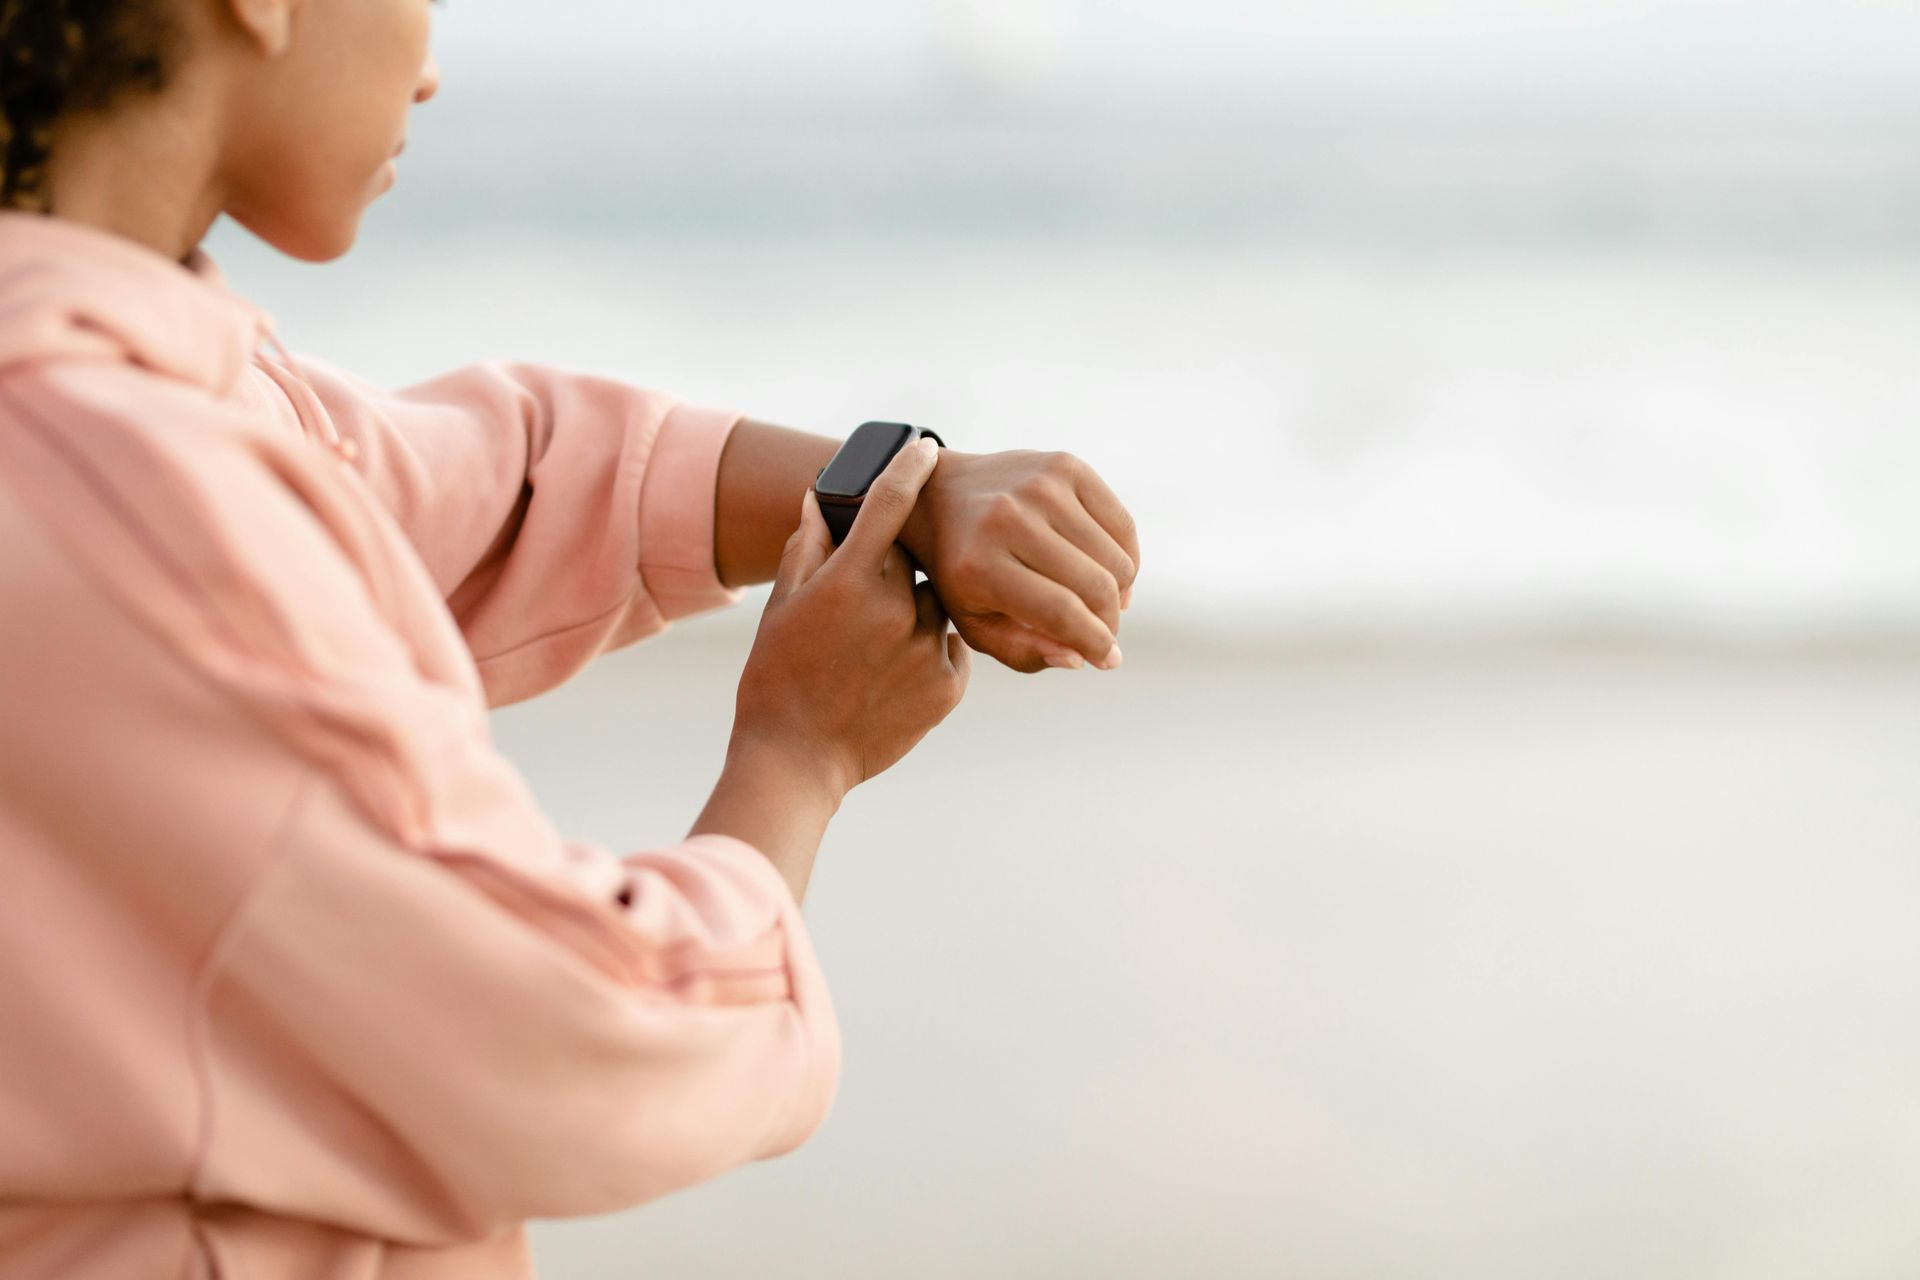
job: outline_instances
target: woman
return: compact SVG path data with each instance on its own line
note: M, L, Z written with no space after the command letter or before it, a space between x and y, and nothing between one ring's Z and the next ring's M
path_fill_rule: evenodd
M0 1276L499 1277L530 1275L525 1219L613 1211L795 1147L823 1122L838 1078L839 1032L799 908L822 832L848 790L895 763L960 701L970 672L967 643L1017 669L1119 663L1118 614L1139 562L1128 513L1088 468L1060 454L900 453L836 549L807 486L837 444L598 378L527 365L477 365L395 394L278 347L264 314L226 291L198 241L223 212L289 254L320 261L347 251L366 205L391 182L408 112L435 92L426 0L0 0L0 862ZM775 583L742 677L725 769L683 843L624 855L559 837L489 738L486 710L554 688L590 660L771 579Z

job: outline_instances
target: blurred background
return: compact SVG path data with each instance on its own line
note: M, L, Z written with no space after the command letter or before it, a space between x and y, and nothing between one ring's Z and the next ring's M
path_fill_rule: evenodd
M396 386L475 359L521 358L598 371L830 436L875 416L925 423L961 449L1068 449L1095 465L1137 516L1144 557L1121 670L1020 676L982 660L967 702L904 763L850 798L825 843L806 908L847 1038L836 1110L800 1152L610 1218L537 1227L536 1252L550 1280L622 1276L1901 1277L1920 1259L1920 215L1920 7L1877 0L858 0L455 4L435 13L444 90L416 115L398 186L372 209L355 253L323 268L283 261L229 226L208 247L292 345ZM762 592L602 662L564 690L494 715L499 739L567 833L626 850L679 840L716 777Z

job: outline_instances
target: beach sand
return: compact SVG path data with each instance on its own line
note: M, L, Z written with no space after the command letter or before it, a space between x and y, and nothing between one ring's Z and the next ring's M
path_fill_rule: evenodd
M1920 1266L1920 652L1566 644L1355 645L1213 640L1129 621L1122 670L1021 676L980 659L967 701L903 763L850 796L825 841L805 908L844 1026L846 1061L833 1114L800 1151L616 1216L534 1228L547 1280L659 1277L1577 1277L1886 1277ZM717 776L759 598L602 660L564 690L494 715L498 739L564 832L626 851L679 839Z

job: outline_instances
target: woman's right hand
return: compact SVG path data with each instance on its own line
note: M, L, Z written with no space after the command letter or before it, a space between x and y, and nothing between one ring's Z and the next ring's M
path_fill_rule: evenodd
M914 585L915 565L896 541L938 459L931 441L902 449L874 482L845 541L836 549L810 487L803 499L801 522L785 548L738 690L732 749L785 755L835 791L835 799L896 763L961 701L970 676L971 654L959 635L948 632L948 618L930 584Z

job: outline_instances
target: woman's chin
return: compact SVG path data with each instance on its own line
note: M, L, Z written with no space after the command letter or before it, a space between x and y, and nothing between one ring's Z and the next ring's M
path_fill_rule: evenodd
M322 263L334 260L346 254L356 242L367 201L362 201L349 212L330 218L307 217L296 220L255 220L240 212L229 211L232 218L275 249L299 261Z

